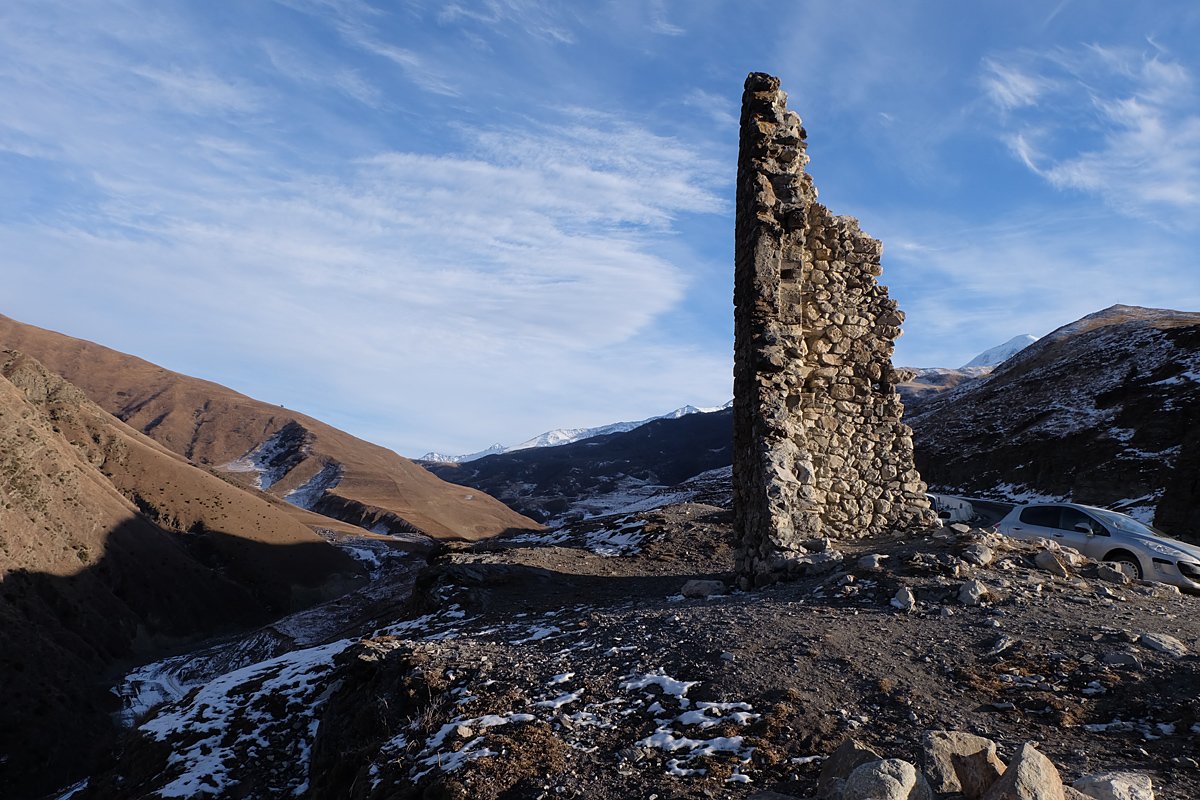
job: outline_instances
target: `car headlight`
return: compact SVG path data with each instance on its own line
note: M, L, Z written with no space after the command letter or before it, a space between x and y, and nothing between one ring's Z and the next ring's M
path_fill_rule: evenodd
M1160 542L1148 541L1144 543L1147 549L1176 560L1189 558L1189 555L1183 551Z

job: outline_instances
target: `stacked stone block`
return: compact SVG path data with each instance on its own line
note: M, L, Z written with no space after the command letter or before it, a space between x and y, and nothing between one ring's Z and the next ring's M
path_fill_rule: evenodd
M806 134L797 115L788 109L777 78L754 72L747 79L743 98L736 212L734 424L734 509L740 540L738 567L743 586L765 585L795 572L807 551L804 544L825 538L853 538L933 524L925 487L914 465L911 430L901 422L903 406L895 387L903 378L892 366L893 345L904 317L876 279L881 273L882 243L862 233L855 218L834 216L817 201L817 191L807 173Z

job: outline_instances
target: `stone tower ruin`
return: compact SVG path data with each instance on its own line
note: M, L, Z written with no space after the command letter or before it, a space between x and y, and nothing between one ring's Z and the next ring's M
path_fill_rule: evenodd
M752 72L746 80L741 116L736 211L734 419L734 510L739 542L738 570L743 587L762 586L803 570L806 542L822 538L852 538L933 524L925 487L914 465L911 429L901 422L903 406L895 387L900 378L890 361L904 315L876 279L881 273L882 243L864 234L853 217L835 216L817 201L817 191L807 173L806 133L774 76Z

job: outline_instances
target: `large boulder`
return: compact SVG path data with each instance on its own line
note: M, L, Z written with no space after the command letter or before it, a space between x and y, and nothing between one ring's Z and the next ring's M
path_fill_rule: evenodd
M1073 787L1084 795L1095 800L1155 800L1151 778L1143 774L1128 772L1106 772L1080 778L1074 782Z
M1005 766L998 756L996 744L988 739L959 731L928 731L925 735L923 745L923 767L933 790L939 793L960 793L968 800L979 800L1005 771Z
M881 756L871 748L852 738L842 743L824 763L818 779L816 794L817 800L832 800L840 797L845 781L855 769L864 764L880 760Z
M841 800L933 800L933 794L924 776L911 764L900 759L888 759L869 762L859 766L847 777L842 791Z
M983 796L983 800L1066 800L1062 779L1057 769L1051 761L1037 750L1032 743L1026 742L1004 773Z

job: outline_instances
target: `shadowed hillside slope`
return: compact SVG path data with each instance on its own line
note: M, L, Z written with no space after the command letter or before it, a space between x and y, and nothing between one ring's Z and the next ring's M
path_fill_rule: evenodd
M614 508L641 498L648 487L675 485L698 474L731 464L732 430L732 410L724 410L656 420L627 432L599 436L556 447L534 448L489 456L462 464L449 463L429 464L430 469L443 478L485 491L535 519L548 520L571 509L582 500L610 499Z
M0 625L0 673L5 699L0 711L0 796L28 796L53 787L36 783L86 768L91 755L111 728L108 680L114 668L144 659L197 637L241 628L348 589L361 568L260 493L246 491L192 465L103 411L78 389L22 353L0 350Z
M926 401L911 418L920 472L933 485L974 493L987 493L1019 499L1033 495L1049 495L1129 511L1176 535L1200 541L1200 342L1200 313L1115 305L1056 330L996 368L993 373Z
M230 477L311 510L383 532L416 530L434 537L480 539L511 529L537 528L537 524L484 494L447 483L394 452L359 439L305 415L253 399L217 384L175 373L135 357L89 342L24 324L0 315L0 345L26 352L79 387L101 407L184 458L222 471Z

